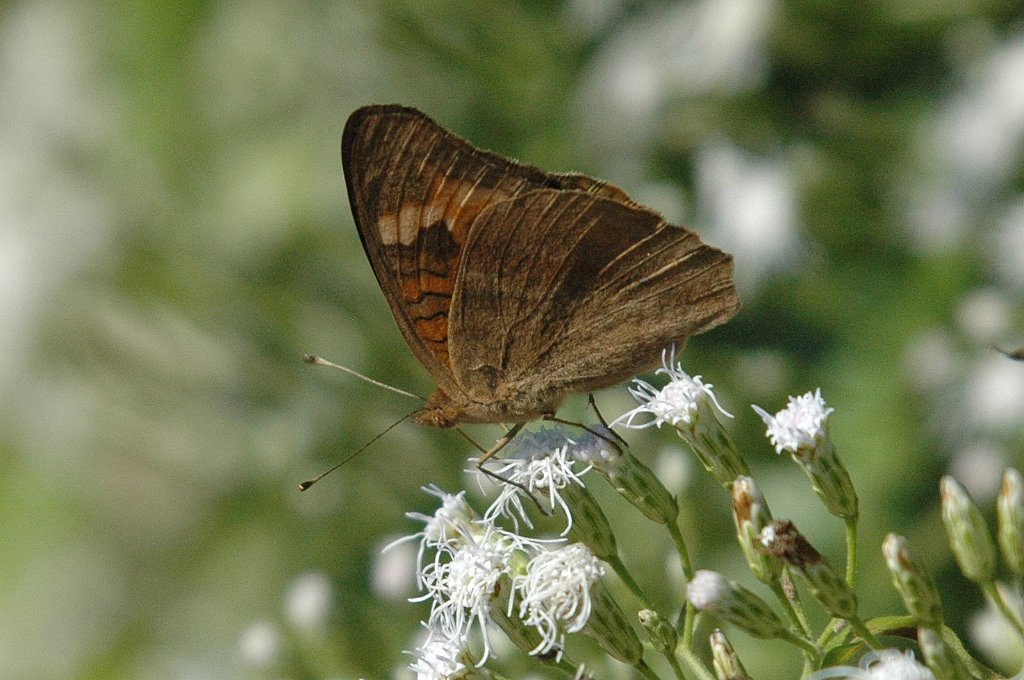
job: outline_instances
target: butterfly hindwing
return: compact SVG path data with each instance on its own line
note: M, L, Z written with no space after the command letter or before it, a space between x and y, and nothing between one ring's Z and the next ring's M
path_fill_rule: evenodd
M669 224L651 211L588 193L540 189L486 209L476 218L466 250L451 317L452 363L457 380L477 399L495 398L498 385L507 391L537 395L538 408L571 392L589 391L615 384L656 364L664 348L730 319L739 305L731 277L732 257L702 243L695 233Z

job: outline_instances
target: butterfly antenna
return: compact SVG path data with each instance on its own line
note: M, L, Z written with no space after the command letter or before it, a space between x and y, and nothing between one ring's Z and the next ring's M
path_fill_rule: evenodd
M302 359L307 363L320 366L325 366L341 370L372 384L399 394L417 399L421 401L426 402L425 398L410 392L405 391L390 385L381 382L359 373L349 368L334 363L315 355L307 354Z
M416 413L415 411L404 416L400 419L386 428L340 462L320 474L314 478L303 482L299 484L299 491L305 491L332 472L339 468L350 461L367 448L398 425L406 420Z

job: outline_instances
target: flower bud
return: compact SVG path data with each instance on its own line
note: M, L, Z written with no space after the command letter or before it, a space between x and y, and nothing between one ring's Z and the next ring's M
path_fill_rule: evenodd
M925 662L934 674L936 680L971 680L972 676L967 671L960 660L945 643L939 633L931 628L923 627L918 629L918 644Z
M997 503L998 542L1004 559L1008 567L1019 577L1024 575L1024 480L1018 470L1010 468L1005 471Z
M712 655L712 662L715 673L718 680L750 680L746 671L732 647L721 630L716 629L710 636L710 643Z
M648 609L643 609L638 614L639 619L654 649L661 653L666 654L674 653L678 642L676 631L673 626L655 611Z
M921 564L911 557L905 537L890 533L883 543L883 554L893 579L893 585L901 597L909 613L918 619L922 624L940 629L943 620L941 604L938 592L931 577Z
M632 454L625 452L620 456L602 460L596 459L592 461L597 471L607 478L612 487L649 518L658 523L669 524L676 521L678 514L678 507L674 498L653 472Z
M944 476L940 484L942 515L952 551L962 572L967 579L977 583L989 583L995 578L995 558L993 541L980 511L963 487L950 476Z
M592 637L609 655L629 665L635 666L642 661L643 645L621 609L601 582L596 582L591 590L592 610L583 631Z
M606 516L586 487L575 485L568 485L562 492L563 500L571 510L572 523L569 532L570 540L585 544L597 558L607 562L618 556L616 539Z
M755 576L764 583L773 583L781 572L782 565L778 559L765 554L760 544L759 537L760 532L772 519L771 513L763 496L752 478L748 476L740 476L735 479L731 492L734 519L739 544L750 569Z
M497 604L489 610L490 619L500 628L517 648L530 655L538 654L538 649L544 650L544 640L536 627L526 625L519 617L508 616L509 606L502 604ZM561 647L553 644L550 649L541 652L538 656L545 658L551 657L561 653ZM506 589L510 594L512 589Z
M856 618L857 606L857 596L849 585L829 564L825 559L799 532L792 522L776 520L767 525L761 533L761 541L767 553L780 559L792 569L804 582L812 594L830 614L838 618L851 619Z
M689 423L681 422L675 425L680 437L687 442L707 471L725 488L729 488L735 479L741 475L749 475L749 468L716 414L717 403L707 393L703 393L697 401L695 414Z
M773 638L788 637L789 633L784 624L764 600L746 588L732 581L728 580L720 573L707 570L698 570L687 586L687 596L690 601L699 611L711 613L759 638Z
M635 380L630 392L640 405L616 419L613 423L637 429L668 424L675 427L680 437L688 443L705 467L724 487L728 488L737 476L749 473L747 466L718 419L718 413L731 417L718 403L710 384L704 383L699 376L689 376L676 361L673 349L671 354L663 354L663 366L655 373L669 376L670 380L661 390L642 380ZM651 420L638 422L641 416L653 416Z

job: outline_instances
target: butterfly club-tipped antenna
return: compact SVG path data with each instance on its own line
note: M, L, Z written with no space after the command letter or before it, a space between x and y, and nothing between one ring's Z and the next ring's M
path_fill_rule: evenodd
M332 472L346 464L398 425L413 416L418 411L414 411L407 414L397 421L393 423L372 438L352 453L347 456L341 461L315 477L299 484L299 491L305 491Z
M381 388L409 397L417 399L424 403L428 400L421 396L401 389L376 380L347 367L335 363L313 354L307 354L303 356L303 360L307 363L318 366L324 366L340 370Z
M311 354L305 354L303 360L311 365L324 366L337 369L350 374L378 387L425 402L426 398L373 379L354 370ZM416 414L420 410L416 409L393 423L338 463L315 477L299 484L300 491L305 491L332 472L348 462L398 425Z

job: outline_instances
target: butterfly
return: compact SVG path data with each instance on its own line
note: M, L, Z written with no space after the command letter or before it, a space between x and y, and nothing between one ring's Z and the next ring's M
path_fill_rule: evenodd
M405 340L438 387L413 418L421 424L444 428L469 423L503 423L517 428L529 421L553 415L566 395L608 388L656 365L664 348L729 320L738 310L731 255L704 244L694 232L667 223L658 213L637 203L616 186L577 173L553 174L472 146L416 109L398 105L372 105L355 110L345 125L342 142L342 161L352 213L369 262Z

